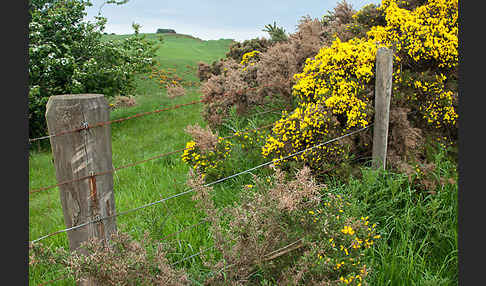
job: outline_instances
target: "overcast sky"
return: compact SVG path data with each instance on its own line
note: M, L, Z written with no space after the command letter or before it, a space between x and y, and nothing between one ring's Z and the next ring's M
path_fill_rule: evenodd
M283 27L287 33L293 33L299 20L303 16L308 15L314 18L319 18L329 10L333 9L339 0L304 0L300 1L292 0L203 0L172 0L168 1L160 0L130 0L127 4L119 5L108 4L103 6L101 13L107 20L105 32L120 34L128 34L133 33L132 25L133 21L141 25L140 33L155 33L158 28L165 28L174 29L177 33L193 35L204 40L216 40L222 38L240 41L257 37L269 37L266 32L261 31L266 24L272 24L275 20L278 26ZM93 16L97 15L100 7L104 0L92 0L93 6L88 8L87 20L93 20ZM382 0L346 0L356 10L369 3L379 4Z

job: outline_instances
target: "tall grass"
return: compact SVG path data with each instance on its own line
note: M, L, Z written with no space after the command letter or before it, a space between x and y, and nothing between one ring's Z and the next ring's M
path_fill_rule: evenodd
M445 156L444 152L437 152L433 161L437 167L434 173L437 177L439 186L435 195L415 188L410 183L406 175L363 168L361 178L353 178L347 185L342 187L343 192L351 194L361 211L369 215L371 220L377 223L377 228L381 231L382 238L374 248L369 260L372 271L370 278L370 285L458 285L457 244L457 184L448 183L440 186L439 178L454 178L457 182L457 171L456 164Z

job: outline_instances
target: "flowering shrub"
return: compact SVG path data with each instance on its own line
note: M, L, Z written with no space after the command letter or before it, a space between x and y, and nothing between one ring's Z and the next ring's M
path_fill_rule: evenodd
M282 111L282 118L274 124L271 134L266 138L265 144L262 148L262 155L266 157L281 158L293 151L305 149L308 146L316 145L319 141L335 134L338 124L328 112L319 112L318 105L309 102L308 108L304 109L297 107L289 116L286 111ZM336 141L330 144L322 146L305 152L297 156L288 159L307 163L312 169L325 167L321 158L328 158L331 156L337 160L345 155L343 141ZM283 164L286 160L281 160L274 163L278 166ZM291 142L290 146L286 146L284 142Z
M280 120L275 123L273 131L262 150L263 156L278 158L348 132L353 128L368 126L373 115L374 76L376 51L379 46L385 46L394 49L394 58L393 91L392 108L396 106L404 106L418 112L428 125L421 124L426 128L434 127L444 131L456 128L457 86L456 82L457 70L457 1L434 0L411 11L400 7L394 0L384 0L379 10L383 12L386 22L385 26L372 26L366 37L342 41L337 37L329 47L324 46L314 58L307 59L302 72L294 75L293 95L299 100L299 106L291 113L283 112ZM317 157L312 153L311 161L331 162L335 160L334 154L341 155L345 153L341 146L330 152L321 152ZM304 156L295 159L309 163Z
M104 26L107 19L97 16L95 22L88 22L82 21L86 14L85 9L92 5L90 1L78 0L62 0L56 1L30 0L29 45L29 136L33 137L46 134L45 107L49 96L61 94L78 93L100 93L107 96L128 95L134 91L134 73L148 71L155 55L154 44L138 34L120 41L102 40Z
M154 80L159 86L159 88L167 88L168 85L178 85L184 87L188 87L195 86L195 82L183 79L178 73L177 69L173 68L167 68L165 69L161 68L159 63L156 63L156 66L153 66L151 72L146 79ZM187 69L185 73L191 73L193 68L192 66L186 66Z
M257 50L261 52L265 52L273 43L272 41L265 38L253 38L255 39L246 40L242 42L235 42L229 47L229 51L226 53L226 57L234 60L239 62L244 54L253 51Z
M213 61L211 65L209 65L203 62L198 62L198 65L196 74L198 78L199 78L201 82L207 81L211 76L221 74L221 70L223 63L225 59L221 59L217 61Z
M262 104L262 99L259 95L256 82L257 72L256 65L243 65L231 59L227 59L222 63L221 74L210 77L207 81L202 84L201 89L203 95L202 99L205 104L204 107L203 116L212 128L219 126L228 115L231 108L235 105L238 115L242 115L247 113L249 108L257 104ZM256 61L256 56L250 61Z
M240 64L243 65L251 64L250 61L252 58L258 57L259 54L261 54L261 52L257 50L256 50L246 53L242 56L242 60L241 60Z
M204 179L191 173L187 184L197 191L193 198L201 209L207 212L215 242L215 247L222 256L207 257L206 265L217 274L208 278L205 285L236 285L260 285L252 273L259 272L266 279L273 279L280 285L366 285L366 276L370 270L363 261L368 250L380 236L376 232L376 224L371 224L369 217L356 218L347 198L327 192L323 193L327 186L318 184L311 175L309 168L304 168L295 174L293 179L286 179L285 173L276 168L274 175L265 179L254 176L254 184L247 184L242 194L241 204L225 208L220 211L215 209L210 193L213 188L204 186Z
M394 1L384 0L381 8L384 12L387 23L385 27L379 26L373 27L368 33L370 38L396 50L397 62L406 67L411 66L415 69L416 73L401 75L402 70L397 68L394 82L397 86L406 85L413 88L413 96L409 99L418 103L423 119L426 119L428 124L437 128L446 127L455 127L458 115L456 110L457 106L457 85L449 85L457 80L458 52L458 0L449 1L441 0L429 1L426 5L418 6L412 11L399 7L398 3Z
M315 56L323 45L330 43L334 33L346 40L352 36L354 32L346 30L354 12L346 2L341 2L329 15L329 19L322 21L308 17L303 17L299 22L297 31L289 35L287 40L274 42L272 41L255 39L241 43L235 43L227 54L227 60L215 62L210 66L203 64L199 65L198 74L201 80L207 80L201 88L204 95L205 106L204 117L212 127L218 127L224 119L229 117L228 111L232 106L236 106L239 115L243 115L255 105L284 105L286 109L295 108L295 102L292 93L292 87L295 83L294 74L301 71L306 59ZM231 59L240 65L233 65Z
M381 237L376 231L376 224L371 224L368 216L359 218L351 216L349 211L350 203L345 197L328 193L326 197L317 208L308 211L307 217L301 220L311 229L307 238L310 247L299 260L296 267L292 270L294 279L294 285L301 285L305 280L307 285L317 284L321 280L327 281L331 285L367 285L365 280L370 268L362 261L368 249L372 247L377 239Z
M257 150L262 147L265 141L266 134L269 133L265 130L253 130L249 131L239 131L234 133L234 137L236 142L240 143L242 149L247 150L252 150L257 149Z
M181 159L204 176L208 174L213 175L218 175L221 170L223 161L228 158L231 150L232 143L212 133L209 128L203 129L197 125L193 126L188 126L185 131L193 136L194 140L186 142L186 147L182 155Z

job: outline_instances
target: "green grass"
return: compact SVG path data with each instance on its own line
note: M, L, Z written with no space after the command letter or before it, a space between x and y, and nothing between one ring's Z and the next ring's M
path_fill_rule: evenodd
M345 183L330 177L327 183L330 191L345 194L352 194L356 215L368 215L382 236L370 253L366 263L371 267L370 285L457 285L457 184L447 184L440 187L434 195L415 189L404 175L372 170L364 167L361 176L352 178ZM190 138L183 130L187 125L197 123L202 126L206 125L201 116L201 104L196 104L111 125L112 135L113 165L117 167L173 150L183 148ZM184 191L188 166L181 161L179 153L121 170L114 174L114 186L116 209L120 212ZM160 238L200 221L203 215L191 199L191 193L117 218L118 229L127 232L139 240L147 230L153 238ZM196 62L203 61L209 63L225 55L231 40L203 41L181 35L164 35L164 43L157 52L157 60L163 68L173 68L184 81L198 81L195 72ZM30 195L29 203L29 239L33 240L45 234L65 228L57 188ZM135 96L138 106L116 109L111 114L111 119L117 119L139 113L200 99L198 88L188 88L186 96L169 99L156 80L148 80L146 75L140 75ZM201 225L172 237L168 240L173 248L168 257L171 263L212 245L212 240L206 224ZM57 183L51 153L47 151L32 150L29 159L29 185L33 189ZM215 202L218 207L237 203L241 186L252 183L251 174L245 174L215 186ZM264 162L256 150L247 151L236 145L221 175L230 175ZM278 114L269 113L248 118L232 116L219 131L220 136L230 135L232 129L237 130L265 125L279 118ZM64 270L57 265L42 265L29 268L29 284L35 285L62 276ZM445 157L442 152L432 152L437 166L435 174L438 178L454 178L457 182L457 173L455 161ZM178 265L186 269L193 279L201 281L207 273L199 258L195 257ZM42 242L49 247L68 247L67 235L63 233L46 239ZM76 285L72 279L66 279L50 285ZM264 168L251 172L258 175L269 171ZM106 35L107 38L121 38L126 36ZM157 38L158 34L147 34L147 38Z
M370 285L458 285L457 236L457 184L449 184L439 185L436 194L430 194L422 190L415 189L409 182L408 176L363 168L361 179L354 178L343 188L342 192L352 194L356 204L364 215L370 216L370 220L376 222L382 237L374 248L369 259L369 264L372 268L372 274L370 278ZM457 167L450 159L445 158L444 153L438 152L433 160L437 167L434 173L437 178L453 178L457 181Z
M197 104L117 123L111 125L112 139L113 165L117 167L166 152L185 147L185 143L190 138L183 130L187 125L198 123L205 126L201 116L201 105ZM118 213L183 191L188 166L180 160L180 153L121 170L114 174L114 188L116 208ZM185 226L196 223L200 218L200 212L194 209L190 194L117 218L118 229L125 231L139 239L147 229L155 237L160 237L174 232ZM161 64L161 68L169 68L176 69L179 76L185 81L197 81L195 70L199 61L210 62L224 56L231 41L227 40L215 41L205 41L174 35L164 37L164 43L157 53L157 61ZM65 228L58 188L29 195L29 241L44 235ZM188 88L186 96L170 99L166 96L166 89L161 89L155 80L144 80L141 75L137 82L137 93L135 97L138 105L134 107L117 109L111 112L110 119L116 119L142 112L154 110L199 99L200 95L196 88ZM34 189L49 185L56 184L55 172L50 151L32 150L29 159L29 188ZM181 233L172 239L177 247L171 257L175 260L195 252L202 246L207 245L210 239L203 224L188 232ZM62 273L62 269L53 265L49 266L46 265L29 269L29 283L35 285L56 278ZM63 233L48 238L42 241L46 246L68 248L67 234ZM68 279L53 283L53 285L74 285L73 280Z

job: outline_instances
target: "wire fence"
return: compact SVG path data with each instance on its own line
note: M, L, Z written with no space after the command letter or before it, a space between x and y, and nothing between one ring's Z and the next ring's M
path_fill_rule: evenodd
M182 107L196 104L205 102L202 100L197 100L189 102L151 111L144 112L123 118L108 121L104 122L100 122L95 124L82 126L71 130L67 130L56 133L34 138L29 138L29 143L35 142L41 140L48 139L54 137L81 131L84 130L111 124L120 122L153 114L159 113L165 111L177 109ZM271 84L267 84L257 87L249 87L243 90L239 90L236 92L241 93L245 91L260 91L264 90L268 88L274 88L278 86ZM260 113L262 114L279 110L277 107L276 109L268 110Z
M374 162L379 161L386 162L386 151L389 117L389 106L390 92L385 83L391 81L392 73L384 70L376 75L377 87L375 91L375 100L378 104L375 110L375 118L376 124L373 145L373 152ZM119 212L113 211L108 212L109 215L102 217L97 215L85 222L56 231L42 236L29 242L30 246L51 236L76 230L106 220L136 212L150 207L185 195L197 191L193 187L158 200L141 205L137 207ZM209 187L251 172L267 166L274 166L278 163L300 155L312 150L366 130L375 124L371 124L367 126L307 148L268 161L202 185L202 187ZM151 111L140 113L128 117L92 124L82 123L80 127L28 140L32 142L111 124L144 116L199 103L206 103L204 99ZM184 148L158 155L112 169L82 177L58 183L58 184L31 190L30 194L57 187L61 185L111 173L186 150L189 148ZM260 86L238 90L229 95L229 102L237 103L234 95L252 92L259 94L268 92L272 93L282 91L275 85L268 84ZM263 260L271 260L304 246L301 238L264 255ZM181 228L176 231L164 236L163 240L175 236L210 221L210 217L200 220L193 224ZM392 53L386 50L380 49L377 53L377 62L384 67L391 66L384 64L392 62ZM215 248L215 246L210 246L190 255L184 257L172 263L171 267L199 256ZM217 275L235 264L229 264L209 275ZM250 131L235 132L234 134L224 137L225 139ZM253 129L255 130L271 127L271 124ZM93 182L91 191L96 194L96 186ZM354 160L366 158L366 154L353 159ZM375 154L375 147L380 150L380 154ZM259 112L259 114L264 114L273 110ZM63 279L64 276L51 281ZM375 136L377 140L375 145Z
M164 153L154 156L138 161L124 165L118 167L113 169L88 175L73 179L60 182L59 183L43 187L33 189L29 190L29 194L32 194L47 190L53 189L59 186L88 179L93 177L100 176L108 174L113 173L120 170L142 164L153 160L158 159L190 149L191 148L183 148ZM271 127L274 124L270 124L259 127L235 132L232 134L221 138L228 139L237 136L241 134L264 129Z
M371 124L367 126L346 134L310 147L304 149L300 151L275 159L266 162L245 170L223 178L218 179L202 186L208 187L242 175L263 167L291 158L324 145L337 141L344 138L355 134L365 130L374 124ZM156 201L149 203L143 205L135 208L120 212L112 215L91 220L75 226L64 229L48 234L29 242L31 244L35 243L48 237L61 233L74 230L88 225L94 223L100 222L104 220L116 217L137 211L181 196L195 191L193 188L188 190L184 191Z
M195 191L194 189L189 189L168 197L108 216L101 217L70 227L47 234L29 242L31 245L52 236L62 233L66 233L89 225L95 223L99 223L105 220L135 212L167 201ZM211 186L253 171L257 169L283 161L324 145L329 144L367 129L374 124L371 124L365 127L349 133L291 154L286 156L271 160L248 169L241 171L229 176L218 179L204 185L206 187ZM124 165L106 171L95 173L85 176L65 181L52 185L30 190L29 194L35 193L51 189L63 185L87 179L112 173L127 168L135 166L157 159L181 152L190 148L181 148ZM124 121L144 116L203 102L200 100L152 111L140 113L127 117L80 127L79 128L28 140L31 142L49 138L88 129ZM179 230L164 236L163 240L172 237L206 223L209 221L206 217L193 224L186 226ZM272 127L274 123L250 129L237 131L232 134L221 138L228 139L243 134ZM192 258L196 257L214 248L214 245L193 254L171 263L171 267L177 265ZM299 241L297 241L265 255L268 259L272 259L273 255L277 255L283 251L289 249ZM65 275L39 285L44 285L67 278L69 275ZM263 114L274 111L279 109L270 109L256 114ZM223 271L233 265L228 265L217 272Z
M165 111L177 109L182 107L196 104L202 102L202 100L196 100L198 101L193 101L164 108L146 112L140 113L130 116L122 118L103 122L99 122L95 124L81 126L77 128L69 130L62 131L57 133L44 136L35 138L29 139L29 142L33 142L54 137L60 136L85 130L115 123L117 123L136 118L158 113Z
M98 223L104 220L135 212L178 197L191 193L195 189L189 189L184 191L159 200L108 216L88 221L84 223L47 234L29 242L30 245L52 236L81 228L94 223ZM372 126L373 124L368 125L368 126L305 149L286 156L271 160L253 167L223 178L218 179L212 182L205 184L206 187L214 185L250 172L255 170L299 155L303 153L319 147L339 140L365 130ZM183 148L164 153L118 167L113 169L66 181L53 185L31 190L28 192L31 194L50 189L66 184L116 172L122 169L128 168L167 156L181 152L190 148ZM73 132L89 128L92 128L123 121L167 110L174 109L184 106L194 104L200 101L157 110L150 112L141 113L128 117L95 124L68 132ZM163 240L172 237L206 223L209 221L206 217L193 224L185 227L177 231L164 236ZM238 131L221 138L228 139L243 134L271 127L274 125L272 124L262 126ZM183 262L199 256L204 253L214 249L214 245L176 261L170 265L175 266ZM279 255L282 251L293 250L292 246L296 245L300 240L299 240L267 254L265 259L273 259L273 255ZM38 285L46 285L61 280L66 279L70 275L65 275L52 280ZM209 273L215 275L234 265L228 265L216 272ZM67 132L46 136L43 138L49 138L53 136L58 136L69 133ZM259 112L262 114L269 112L273 112L274 110ZM363 157L359 157L355 159L358 159Z
M78 229L94 223L98 223L104 220L135 212L184 195L193 192L195 189L190 189L153 202L108 216L91 220L81 224L53 232L38 238L29 242L31 245L54 235ZM214 185L236 177L251 172L255 170L299 155L303 153L319 147L339 140L365 130L372 126L372 124L365 127L327 141L321 143L286 156L271 160L253 167L223 178L218 179L204 185L206 187ZM64 184L110 173L126 168L134 166L186 150L187 148L180 149L158 155L139 161L118 167L111 170L94 174L66 182L62 182L58 184L30 191L29 193L33 193L59 186ZM291 251L299 247L297 243L301 240L298 240L283 247L269 253L265 256L268 260L272 259L284 252ZM165 240L170 237L175 236L186 231L208 222L208 218L204 218L193 224L185 227L177 231L164 236L162 239ZM198 252L171 263L171 266L175 266L183 262L199 256L204 253L214 249L214 245L201 250ZM255 128L234 132L233 134L223 137L226 139L242 134L274 126L271 124ZM70 275L64 275L50 281L39 284L39 286L43 285L47 285L54 282L68 278ZM210 272L209 275L216 275L234 265L228 265L215 272ZM297 247L292 248L297 245Z

